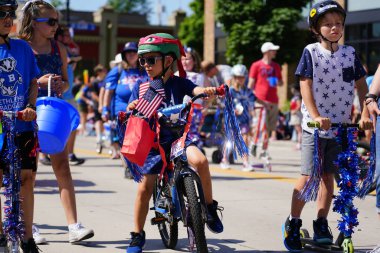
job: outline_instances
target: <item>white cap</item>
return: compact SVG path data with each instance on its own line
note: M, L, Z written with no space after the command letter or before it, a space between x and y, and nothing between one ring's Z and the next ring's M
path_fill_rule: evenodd
M262 51L260 52L265 53L271 50L275 50L275 51L279 50L280 46L276 45L275 45L271 42L266 42L262 45L261 50Z
M115 59L110 62L110 64L118 64L122 62L122 57L120 53L119 52L116 56L115 54Z

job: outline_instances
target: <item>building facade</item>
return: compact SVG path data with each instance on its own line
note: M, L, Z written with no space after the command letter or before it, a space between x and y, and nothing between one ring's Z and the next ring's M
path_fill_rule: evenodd
M107 67L109 66L109 62L114 59L116 54L122 51L125 43L131 41L138 42L139 38L146 36L153 33L164 32L176 35L179 25L185 16L184 12L177 12L173 13L174 17L171 18L174 20L171 25L165 26L150 25L147 16L135 13L118 13L108 6L105 6L94 12L74 11L70 9L70 25L73 29L74 39L80 48L82 59L78 64L76 72L80 73L84 69L92 71L93 67L100 63ZM63 25L67 23L67 12L63 9L60 13L60 21ZM19 24L16 19L12 30L13 36L17 36ZM21 15L20 11L24 4L21 0L18 11L18 16Z

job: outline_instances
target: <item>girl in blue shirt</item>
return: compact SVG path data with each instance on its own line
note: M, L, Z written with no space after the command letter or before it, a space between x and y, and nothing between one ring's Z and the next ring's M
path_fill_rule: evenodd
M36 116L35 107L38 89L36 78L39 72L35 58L28 44L23 41L7 38L13 25L13 21L16 17L16 10L18 6L16 0L0 1L0 106L0 110L5 111L23 111L23 121L16 120L14 131L14 143L18 151L21 170L21 176L20 183L21 185L20 196L23 200L21 207L23 212L23 219L25 227L25 232L21 246L24 252L38 252L36 251L26 251L32 249L36 249L32 234L34 198L33 188L32 171L36 169L36 151L37 141L34 128L32 122ZM3 171L9 169L11 161L7 160L8 144L3 134L4 141L0 148L0 181L2 181ZM0 236L1 250L7 247L5 237L2 233ZM3 228L0 232L3 233Z
M118 112L126 110L132 91L136 85L149 80L149 79L144 69L138 65L137 44L134 42L127 42L121 54L123 61L120 66L114 67L108 74L105 80L105 89L104 104L102 112L104 120L115 120L118 114ZM116 159L120 158L119 151L119 138L116 129L111 128L111 136L112 150L113 154L111 158Z

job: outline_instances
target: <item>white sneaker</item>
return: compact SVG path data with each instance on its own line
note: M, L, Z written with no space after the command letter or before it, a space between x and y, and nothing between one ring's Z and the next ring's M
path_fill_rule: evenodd
M72 243L73 243L88 239L94 236L94 232L92 229L88 229L81 225L83 224L80 223L75 223L77 224L73 224L69 225L69 242Z
M253 167L248 163L245 164L244 162L243 165L242 171L247 172L251 172L255 171Z
M38 245L42 244L46 244L47 242L46 238L41 236L39 232L39 228L37 226L33 225L32 228L33 238L36 244Z
M220 164L220 168L224 170L229 170L230 168L230 164L229 164L225 162L221 162Z

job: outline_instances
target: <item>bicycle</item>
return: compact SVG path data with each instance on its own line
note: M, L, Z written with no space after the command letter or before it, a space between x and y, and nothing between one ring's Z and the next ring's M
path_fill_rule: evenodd
M7 252L12 253L18 253L21 240L23 238L25 229L22 217L20 194L21 178L21 167L18 150L15 146L14 139L14 132L15 120L22 120L23 114L22 112L5 111L0 111L0 116L3 126L3 130L5 130L8 152L5 158L9 164L9 171L4 170L3 180L3 184L6 189L4 194L6 198L4 209L4 214L3 228L8 241Z
M167 129L171 129L172 135L179 139L172 144L170 154L167 154L169 165L158 178L155 184L153 195L153 203L154 207L150 209L155 211L155 217L151 219L151 224L158 226L159 231L162 241L167 248L174 249L178 241L178 222L181 220L187 229L191 252L196 244L196 252L203 253L208 251L206 238L204 229L207 218L207 208L203 192L201 181L196 171L188 165L186 154L186 148L184 144L191 122L191 118L193 107L193 102L197 99L206 97L205 93L200 95L193 97L189 103L178 105L163 109L158 112L160 125ZM174 115L180 116L174 123L171 119ZM223 95L224 91L219 90L217 95Z
M338 213L342 214L342 223L348 218L344 215L351 215L357 212L352 201L353 197L358 196L358 191L356 188L360 180L365 180L359 175L363 175L363 170L368 170L368 167L364 168L369 160L361 157L357 150L357 144L352 145L354 141L349 139L349 128L359 129L359 124L341 123L332 123L330 128L339 128L338 133L339 141L342 147L342 157L337 157L341 164L340 170L343 168L351 173L347 182L347 177L343 177L341 170L339 172L339 176L335 177L339 186L342 187L339 192L338 196L334 196L335 200L333 210ZM351 224L351 223L343 227L338 224L340 232L334 244L321 244L316 242L311 238L307 229L303 228L300 231L302 247L310 246L331 251L336 251L340 250L344 253L354 253L354 247L351 236L353 232L352 229L359 224L357 223ZM355 196L350 197L342 208L338 206L339 201L342 201L342 195L346 194L345 190L351 191L355 193ZM320 128L319 122L308 122L308 127ZM357 160L357 165L355 168L351 165ZM348 225L350 229L346 229ZM368 146L364 147L368 149Z

